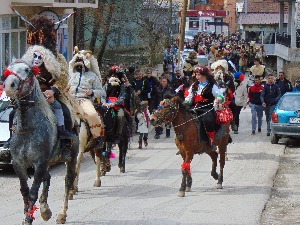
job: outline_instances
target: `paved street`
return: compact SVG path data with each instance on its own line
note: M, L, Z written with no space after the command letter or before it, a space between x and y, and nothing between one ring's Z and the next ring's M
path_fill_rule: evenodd
M150 143L148 147L141 150L137 149L137 136L133 136L132 147L128 152L126 174L120 174L117 165L117 159L112 160L112 171L102 178L102 187L96 188L92 187L95 175L94 165L89 155L85 156L82 167L79 184L80 192L69 205L67 224L171 224L260 224L261 215L272 193L273 180L279 166L279 156L284 153L285 144L272 145L266 135L266 125L264 120L262 133L252 136L250 126L250 109L248 108L241 113L241 124L239 134L232 134L234 143L229 145L228 150L229 161L225 164L223 190L216 190L216 181L210 177L211 160L207 155L196 155L191 166L193 181L192 192L186 193L186 197L182 198L176 197L181 181L180 165L182 162L181 157L175 155L176 149L173 138L166 139L163 134L161 139L155 141L153 131L150 134ZM0 207L3 224L20 224L23 218L22 213L23 209L22 198L19 192L19 182L14 174L1 171L0 184L0 194L2 202ZM64 176L64 165L58 165L51 169L52 178L49 195L49 204L53 212L53 216L47 224L55 224L56 216L59 210L63 194ZM34 213L36 217L35 224L45 224L38 213ZM270 211L265 220L272 219L274 212ZM300 148L293 148L294 154ZM298 206L294 202L294 207Z

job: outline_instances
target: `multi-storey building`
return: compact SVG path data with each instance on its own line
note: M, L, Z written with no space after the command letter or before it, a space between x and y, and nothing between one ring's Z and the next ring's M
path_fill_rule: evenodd
M0 44L0 53L1 70L2 72L11 61L13 57L20 58L24 53L27 47L26 44L26 24L11 10L10 6L14 7L18 12L28 20L36 14L44 14L55 21L58 21L73 11L74 8L97 7L98 5L98 0L0 0ZM57 47L60 53L61 53L68 59L72 56L73 44L73 25L74 17L72 17L59 26L57 33Z

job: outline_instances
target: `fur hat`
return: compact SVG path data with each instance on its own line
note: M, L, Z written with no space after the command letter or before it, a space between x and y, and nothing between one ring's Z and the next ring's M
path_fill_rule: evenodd
M69 72L70 74L75 72L75 66L77 62L75 62L79 59L81 59L86 67L92 72L96 74L99 78L100 80L102 79L101 76L99 68L97 59L93 56L92 52L88 50L79 50L77 46L74 47L74 51L73 53L74 55L72 59L69 63Z
M228 73L228 62L226 60L222 59L223 60L219 60L211 64L211 69L215 70L218 66L222 66L225 70L225 73Z

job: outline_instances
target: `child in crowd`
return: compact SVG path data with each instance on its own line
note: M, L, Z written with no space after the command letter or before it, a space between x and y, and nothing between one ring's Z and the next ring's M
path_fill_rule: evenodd
M148 139L148 135L150 124L150 114L148 108L148 101L142 101L136 115L138 120L138 128L137 132L139 133L139 149L142 149L142 141L144 141L145 148L148 144L147 139Z

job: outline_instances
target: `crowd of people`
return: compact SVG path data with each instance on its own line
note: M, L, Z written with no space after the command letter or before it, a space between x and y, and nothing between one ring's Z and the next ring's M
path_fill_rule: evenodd
M176 66L175 58L176 46L167 46L164 52L163 66L164 70L162 74L155 74L151 67L138 68L131 66L126 66L122 63L111 66L106 70L100 72L98 66L90 67L83 61L79 62L74 59L70 63L73 68L68 80L69 92L77 99L85 118L90 124L93 137L87 148L98 145L103 134L103 121L97 115L91 100L98 98L100 104L114 108L118 118L118 129L117 134L121 134L125 119L124 115L126 111L135 117L136 129L139 134L139 149L148 145L148 134L150 126L149 117L167 96L179 96L186 105L196 108L200 105L206 105L200 112L212 110L213 106L206 106L217 99L223 103L228 104L233 113L234 117L232 124L232 129L236 135L240 124L239 113L249 105L252 113L252 136L256 131L261 133L263 111L266 115L267 125L267 135L270 136L270 125L271 115L277 102L282 95L287 92L300 90L300 81L296 81L295 88L285 76L285 72L279 72L277 80L272 74L266 74L264 63L264 51L263 46L257 46L253 43L247 43L237 33L230 36L202 33L198 33L191 42L186 42L186 48L193 49L186 59L183 67ZM232 81L229 95L225 96L219 91L215 81L211 65L222 58L228 62L228 75ZM203 121L213 150L215 149L214 142L215 129L212 125L214 120L214 109L211 113L207 113ZM155 127L155 139L160 139L165 130L165 137L170 138L171 124L167 124L163 127ZM51 79L47 79L47 87L44 91L46 96L58 95L55 85L50 83ZM39 66L45 65L45 59L39 57L40 51L33 51L31 56L34 62L41 61ZM198 65L197 55L207 54L209 61L208 65ZM134 108L130 99L133 93L138 97L140 106ZM250 86L244 79L247 70L254 79L254 83ZM65 126L62 119L60 127L63 133ZM62 108L58 107L55 112L62 114ZM75 54L88 54L79 51ZM54 107L55 98L51 103ZM70 134L65 132L64 137Z

